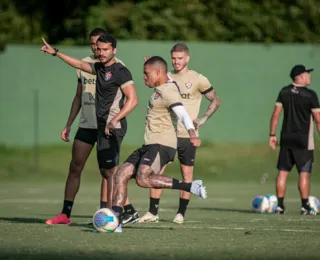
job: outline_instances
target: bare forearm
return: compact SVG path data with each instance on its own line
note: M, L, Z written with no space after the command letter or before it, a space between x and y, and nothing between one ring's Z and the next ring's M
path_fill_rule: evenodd
M64 61L64 62L73 67L87 72L93 74L92 69L89 63L83 61L65 54L59 52L58 51L57 56L58 57Z
M117 122L121 120L121 119L125 117L133 111L134 109L138 104L138 100L134 98L132 99L128 99L125 103L123 107L119 112L113 119L113 121Z
M205 117L207 119L211 117L218 109L221 103L219 96L216 93L215 95L211 101L205 113L204 113L202 117Z
M276 134L276 130L278 123L278 119L272 118L270 122L270 135L274 135Z
M66 126L68 126L70 127L74 121L78 114L80 110L81 106L81 99L79 97L75 97L72 103L72 104L69 115Z

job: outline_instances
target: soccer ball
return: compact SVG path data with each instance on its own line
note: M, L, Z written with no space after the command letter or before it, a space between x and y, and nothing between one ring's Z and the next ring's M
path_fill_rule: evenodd
M102 208L97 211L96 212L93 217L93 224L97 231L102 232L114 232L117 228L119 225L119 220L115 212L110 209L106 208Z
M309 196L309 204L311 209L318 213L320 212L320 204L319 200L315 197L313 196Z
M268 212L270 213L274 213L278 205L278 201L276 196L272 194L268 194L266 197L269 201L269 208Z
M258 213L265 213L269 211L269 208L270 204L268 198L267 198L264 196L258 196L254 198L252 202L252 206L253 212Z

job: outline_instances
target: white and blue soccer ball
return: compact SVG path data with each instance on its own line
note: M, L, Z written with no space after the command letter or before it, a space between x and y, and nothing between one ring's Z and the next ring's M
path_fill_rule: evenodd
M315 197L313 196L309 196L309 205L311 209L318 213L320 212L320 204L319 200Z
M252 208L253 212L258 213L267 213L269 211L269 207L270 205L269 201L267 197L260 195L262 196L257 196L253 199L252 204Z
M106 208L102 208L95 212L95 213L93 217L93 224L96 230L100 232L114 232L117 228L119 225L119 220L116 214L113 210Z
M268 212L270 213L274 213L278 205L278 200L276 195L272 194L268 194L266 197L269 201L269 208Z

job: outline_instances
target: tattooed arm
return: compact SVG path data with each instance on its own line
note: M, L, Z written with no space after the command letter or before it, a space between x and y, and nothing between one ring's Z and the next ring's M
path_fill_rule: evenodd
M212 90L205 94L206 98L210 101L210 103L207 110L204 114L204 115L194 120L194 124L196 129L200 129L198 128L203 125L214 113L219 107L221 103L219 97L214 89L212 89Z

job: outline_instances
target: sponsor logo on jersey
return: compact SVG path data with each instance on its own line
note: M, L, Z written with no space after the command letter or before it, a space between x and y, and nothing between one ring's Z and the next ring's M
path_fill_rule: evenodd
M109 72L106 72L105 75L105 79L107 82L110 78L111 80L112 74L109 70Z
M193 85L191 81L189 81L185 83L185 87L188 89L190 89L192 86Z
M160 96L158 92L156 92L154 96L154 100L157 100L159 97Z

